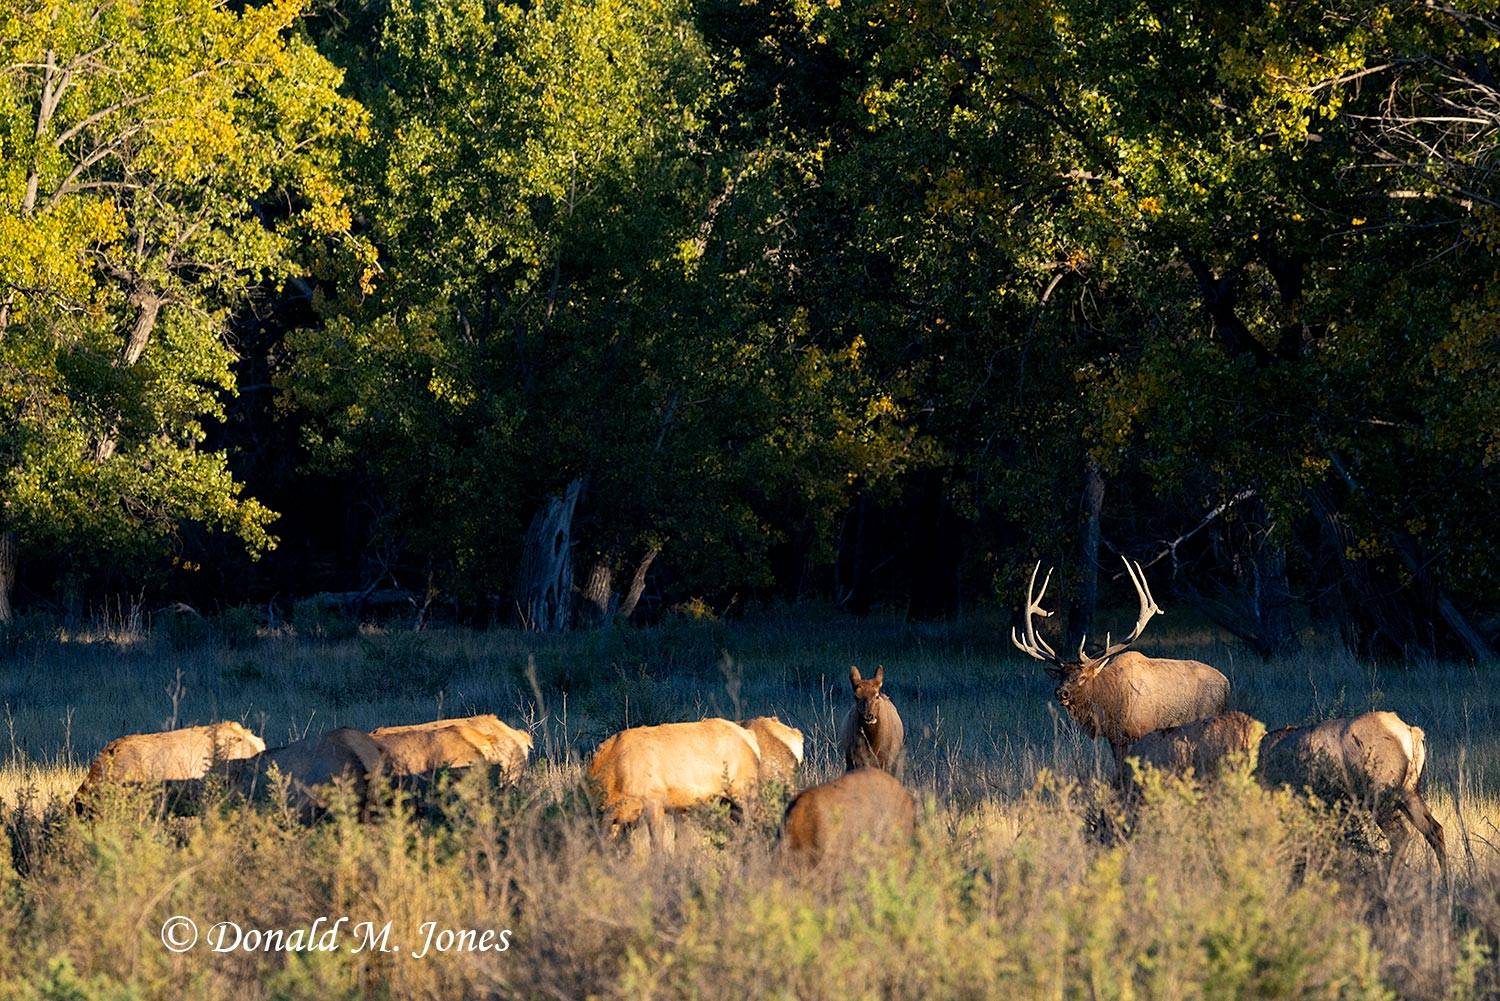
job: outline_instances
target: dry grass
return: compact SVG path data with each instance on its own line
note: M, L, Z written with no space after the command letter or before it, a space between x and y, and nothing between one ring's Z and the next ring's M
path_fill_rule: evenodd
M1118 805L1101 783L1108 755L1055 714L1046 677L1010 652L996 622L933 627L802 615L728 625L688 622L551 639L506 632L374 633L327 645L270 636L243 650L207 644L176 652L161 640L29 644L0 677L8 724L0 797L13 866L1 859L0 998L664 997L828 998L1500 996L1492 953L1500 927L1500 699L1479 669L1434 664L1377 670L1319 646L1289 661L1265 665L1195 628L1154 637L1153 651L1209 659L1233 678L1237 705L1274 725L1373 708L1391 708L1429 732L1429 797L1448 831L1457 879L1445 895L1424 852L1388 872L1367 824L1258 787L1241 773L1208 790L1161 782L1123 840ZM807 781L827 776L850 663L886 665L887 687L907 720L912 781L927 805L915 857L863 860L830 880L787 873L774 857L775 802L737 826L716 810L697 817L669 860L603 843L581 788L579 759L619 726L717 714L777 713L808 733ZM122 797L90 824L60 808L91 754L116 734L229 717L244 720L273 743L333 725L375 726L473 710L532 722L540 758L517 788L497 791L467 779L438 817L396 810L365 826L344 815L302 830L271 809L212 803L193 817L162 817L147 796ZM172 955L157 940L162 920L177 914L295 929L321 914L393 922L392 940L419 945L421 921L514 930L507 953L413 958L363 953Z

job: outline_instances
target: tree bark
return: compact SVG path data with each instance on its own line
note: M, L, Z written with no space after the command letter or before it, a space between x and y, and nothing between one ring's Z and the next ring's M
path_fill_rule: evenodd
M516 593L517 614L524 629L542 632L559 632L568 628L571 619L572 587L572 554L571 531L574 512L583 487L583 479L574 479L562 495L547 498L533 517L525 537Z
M1099 573L1100 520L1105 490L1105 482L1102 471L1094 458L1088 457L1084 473L1084 483L1079 502L1077 564L1079 577L1069 608L1068 623L1068 651L1074 649L1091 630L1098 599Z
M661 546L657 545L649 548L637 566L630 585L616 613L622 622L628 622L638 605L643 594L649 569L661 550Z
M1293 623L1293 599L1287 574L1285 547L1267 540L1251 556L1253 579L1251 591L1252 606L1261 645L1267 656L1294 653L1300 646Z
M11 603L11 596L15 583L18 558L18 547L16 535L13 531L0 531L0 625L10 625L13 621L13 611Z
M614 612L618 602L618 596L614 589L616 566L612 556L605 555L599 557L591 566L581 593L581 617L585 625L598 625L607 620Z

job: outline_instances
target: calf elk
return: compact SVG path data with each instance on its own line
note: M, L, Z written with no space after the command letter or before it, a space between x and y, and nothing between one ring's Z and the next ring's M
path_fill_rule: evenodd
M871 767L858 767L831 781L806 789L791 801L784 816L781 835L783 850L790 859L814 865L827 860L851 860L857 850L877 849L912 837L917 810L913 797L900 781L884 770Z
M1180 726L1153 732L1130 745L1127 751L1127 784L1134 784L1132 761L1181 776L1191 770L1201 778L1213 778L1224 759L1234 754L1244 754L1252 760L1266 731L1264 724L1242 712L1228 712Z
M883 666L879 667L872 678L863 678L857 666L850 666L850 676L855 701L842 725L840 743L848 770L864 767L880 768L899 778L905 769L904 728L900 715L890 698L883 693Z
M384 752L368 734L351 728L339 728L265 751L255 757L232 762L228 770L231 784L249 798L269 783L268 771L273 764L286 781L289 801L305 819L311 819L327 808L326 786L339 779L350 782L362 814L369 807L369 780L387 767Z
M1411 836L1402 816L1425 837L1435 854L1446 879L1447 867L1443 829L1419 792L1426 759L1425 735L1421 729L1407 724L1392 712L1372 712L1350 718L1332 719L1304 727L1289 727L1268 733L1260 743L1258 769L1266 782L1306 787L1324 799L1358 802L1372 809L1378 826L1389 840L1395 857L1399 858Z
M1150 593L1141 567L1125 558L1125 567L1138 595L1140 610L1134 630L1122 642L1111 644L1108 635L1103 649L1094 655L1086 652L1087 637L1082 637L1076 657L1058 655L1039 634L1033 618L1051 616L1040 604L1050 580L1050 569L1039 592L1033 596L1040 562L1033 571L1028 587L1024 618L1024 639L1012 628L1012 642L1023 652L1050 665L1049 671L1061 680L1054 693L1059 702L1090 736L1103 736L1112 747L1117 776L1122 776L1125 748L1151 732L1200 720L1224 712L1230 686L1227 678L1213 667L1197 661L1147 657L1130 649L1152 617L1160 611Z

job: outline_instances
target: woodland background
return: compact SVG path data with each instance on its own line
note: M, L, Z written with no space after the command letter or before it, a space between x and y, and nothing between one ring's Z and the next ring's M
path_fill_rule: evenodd
M268 0L0 0L0 620L12 630L186 603L209 614L243 606L264 617L383 614L560 630L619 616L641 620L806 600L931 618L1014 601L1032 560L1060 563L1074 642L1125 552L1143 561L1159 598L1194 606L1264 654L1291 653L1308 623L1341 635L1360 655L1490 657L1499 639L1500 295L1496 288L1499 5L1489 0L1262 2L815 0Z

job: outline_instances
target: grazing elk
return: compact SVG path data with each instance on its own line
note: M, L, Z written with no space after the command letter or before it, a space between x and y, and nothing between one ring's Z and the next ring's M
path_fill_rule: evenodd
M1024 639L1012 628L1012 641L1023 653L1051 665L1048 670L1061 680L1054 693L1059 702L1090 736L1106 738L1113 752L1117 778L1123 775L1124 749L1150 732L1197 721L1224 711L1230 687L1228 679L1216 669L1197 661L1148 657L1130 649L1152 617L1160 611L1150 593L1141 567L1125 558L1125 567L1138 595L1140 609L1135 628L1125 640L1112 644L1107 635L1104 648L1096 654L1086 652L1087 636L1081 639L1077 656L1059 656L1038 633L1034 618L1052 615L1040 606L1052 574L1050 569L1039 592L1033 596L1040 562L1031 575L1024 614Z
M507 779L516 779L524 769L532 748L532 737L527 731L510 727L492 713L473 716L439 720L425 723L383 727L371 731L371 736L389 756L395 774L402 775L430 772L440 767L459 768L480 763L499 766Z
M338 779L349 781L363 814L369 805L369 780L384 771L386 764L384 751L367 733L351 728L339 728L263 752L255 757L230 763L228 771L231 784L249 798L269 785L268 771L273 765L287 783L289 802L309 821L327 807L326 786Z
M842 725L840 740L847 771L868 766L882 769L899 778L903 774L905 761L903 723L894 703L883 692L883 666L879 667L871 678L863 678L857 666L850 666L850 677L855 701Z
M756 735L760 757L759 778L761 782L773 781L790 785L803 759L804 751L804 741L801 731L781 723L778 718L762 716L740 721L739 725Z
M781 834L782 850L789 859L814 866L824 861L850 861L858 850L875 850L913 836L917 809L914 799L902 782L883 769L860 766L833 780L804 790L790 802L783 819Z
M1305 787L1326 800L1360 802L1373 812L1377 824L1390 841L1394 858L1399 859L1411 835L1402 817L1420 832L1431 846L1446 880L1447 866L1443 828L1431 812L1420 791L1426 756L1425 735L1420 728L1408 725L1392 712L1370 712L1356 717L1333 719L1303 727L1289 727L1267 733L1260 743L1258 770L1267 783Z
M1244 754L1253 762L1260 742L1267 730L1264 724L1242 712L1224 713L1194 722L1153 732L1130 745L1126 752L1127 773L1133 772L1136 761L1179 776L1191 771L1201 778L1213 778L1224 759L1235 754ZM1126 774L1127 785L1134 785L1134 774Z
M613 837L644 818L653 844L670 851L676 833L670 814L701 804L727 798L734 807L747 805L760 779L761 756L758 738L753 731L726 719L711 718L698 721L629 728L606 739L596 750L587 769L588 778L600 800Z
M178 782L201 779L216 761L228 761L253 757L265 750L264 741L239 723L231 721L161 732L126 735L109 742L92 763L78 792L76 802L82 803L104 783Z

